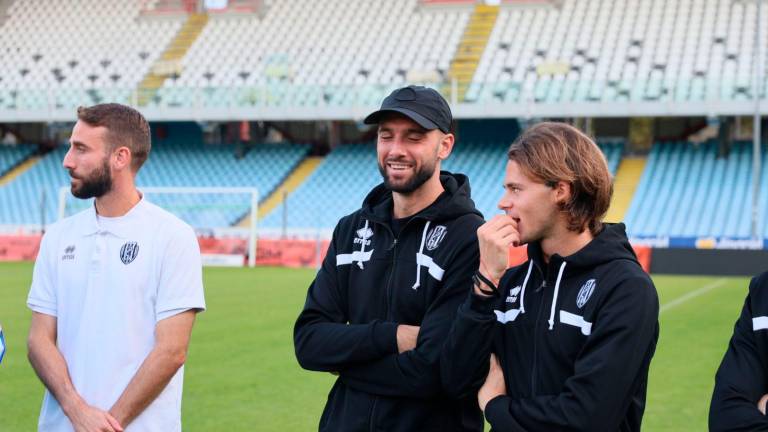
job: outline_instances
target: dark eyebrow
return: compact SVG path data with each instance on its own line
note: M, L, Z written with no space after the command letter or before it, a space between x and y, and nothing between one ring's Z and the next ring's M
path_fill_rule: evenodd
M506 189L509 189L515 187L520 188L521 186L520 184L512 182L508 183L506 183L502 186Z
M70 143L71 146L76 146L87 147L87 145L81 141L71 140Z

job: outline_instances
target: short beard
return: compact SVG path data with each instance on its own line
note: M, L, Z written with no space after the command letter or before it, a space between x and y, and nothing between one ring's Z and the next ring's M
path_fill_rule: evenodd
M75 188L74 183L71 187L71 193L77 198L84 199L101 197L112 190L112 179L110 173L109 160L105 158L101 167L95 170L86 178L80 179L82 183L79 188Z
M390 182L386 172L386 167L380 163L378 167L386 188L391 191L406 195L412 193L419 188L431 178L435 171L435 163L430 166L424 165L414 175L409 181L401 185L394 185Z

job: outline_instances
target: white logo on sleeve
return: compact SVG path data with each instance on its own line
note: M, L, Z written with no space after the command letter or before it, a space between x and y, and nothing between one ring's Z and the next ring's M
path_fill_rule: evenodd
M590 298L593 292L596 285L596 279L588 279L585 283L581 288L577 296L577 307L582 308Z
M442 225L438 225L433 228L428 236L428 239L426 243L426 247L429 252L436 249L444 238L447 232L447 228Z

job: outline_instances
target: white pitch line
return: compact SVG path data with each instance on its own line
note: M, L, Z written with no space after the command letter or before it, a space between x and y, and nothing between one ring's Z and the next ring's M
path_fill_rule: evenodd
M727 282L727 279L721 278L696 290L692 291L665 304L660 307L660 313L664 312L688 301L694 298L702 295L721 286Z

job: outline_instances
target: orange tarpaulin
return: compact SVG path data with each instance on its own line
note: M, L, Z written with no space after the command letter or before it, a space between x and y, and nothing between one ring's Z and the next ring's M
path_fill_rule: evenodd
M39 235L0 235L0 261L30 261L35 260L38 252L41 236Z
M319 245L313 240L281 239L259 239L257 245L256 264L268 266L303 267L318 267L318 257L321 262L328 248L329 241L325 240L321 241ZM247 240L238 238L224 238L200 237L199 241L202 254L218 254L245 255L247 251Z
M290 267L317 267L324 257L328 248L329 241L322 241L318 248L317 242L312 240L260 240L258 243L256 261L257 265L281 266Z
M314 240L268 239L259 239L257 247L257 265L281 266L290 267L317 267L325 256L329 244L329 240L322 240L319 245ZM41 237L40 235L0 235L0 261L31 261L36 258ZM226 238L198 237L202 254L238 254L245 255L247 250L247 241L239 238ZM650 271L652 248L645 246L632 246L642 267L646 272ZM521 264L527 260L527 246L510 248L508 262L510 267Z

